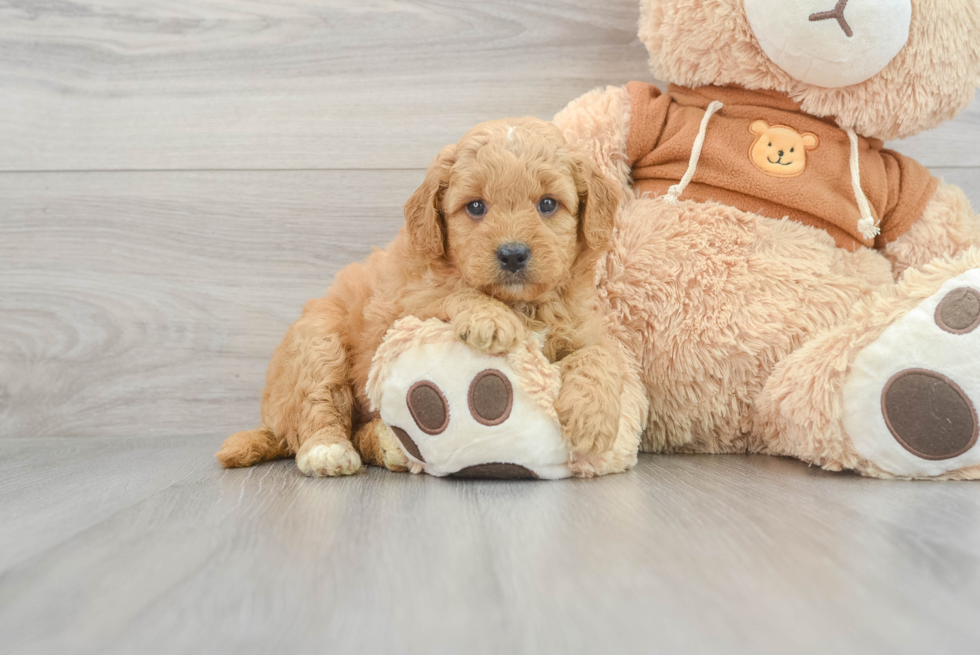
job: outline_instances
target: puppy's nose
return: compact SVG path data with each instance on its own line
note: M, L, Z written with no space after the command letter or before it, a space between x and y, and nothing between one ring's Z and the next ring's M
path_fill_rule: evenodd
M531 251L527 244L521 243L509 243L499 246L496 252L496 256L501 269L510 273L515 273L525 269L529 260L531 255Z
M779 157L783 157L784 156L784 152L783 150L779 150L778 153Z

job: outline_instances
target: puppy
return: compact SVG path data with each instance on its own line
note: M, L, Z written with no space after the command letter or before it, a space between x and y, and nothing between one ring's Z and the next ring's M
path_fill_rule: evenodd
M372 358L388 328L399 318L412 315L423 320L434 317L451 322L457 337L479 351L496 354L510 350L531 330L545 333L544 354L560 365L563 385L555 407L570 449L573 470L611 447L618 430L622 386L618 345L606 334L595 304L594 272L598 257L608 246L619 199L617 187L584 158L570 151L560 131L551 123L529 118L486 122L469 131L458 144L445 147L429 168L424 182L404 206L406 224L388 248L342 270L324 298L308 302L272 358L262 399L262 426L230 436L216 456L224 467L247 467L261 461L294 456L301 472L312 477L354 474L365 463L404 471L409 463L378 417L369 413L365 387Z

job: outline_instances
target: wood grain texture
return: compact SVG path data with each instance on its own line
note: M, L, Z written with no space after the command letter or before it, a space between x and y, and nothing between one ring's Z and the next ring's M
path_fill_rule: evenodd
M437 150L479 121L513 115L552 116L572 99L596 86L652 79L637 34L638 0L498 0L490 2L399 0L7 0L0 7L0 170L321 169L424 167ZM980 104L975 104L963 118L899 146L929 166L980 166L980 153L963 134L980 130Z
M598 85L620 83L647 74L645 51L636 36L637 0L611 0L599 3L576 0L508 0L492 2L385 0L10 0L0 5L0 170L378 168L423 168L439 149L482 120L512 115L551 116L573 98Z
M451 481L376 470L347 480L306 480L290 461L226 472L207 459L217 439L173 439L157 441L39 439L0 442L0 525L21 540L0 540L0 628L6 654L240 653L754 653L911 653L974 652L980 603L980 500L971 484L886 483L811 469L798 462L760 457L643 457L636 471L595 481L507 482Z
M335 272L393 238L402 223L400 206L423 177L422 171L320 172L97 173L0 175L0 313L0 437L79 436L172 436L225 433L255 424L266 365L276 345L307 299L322 296Z

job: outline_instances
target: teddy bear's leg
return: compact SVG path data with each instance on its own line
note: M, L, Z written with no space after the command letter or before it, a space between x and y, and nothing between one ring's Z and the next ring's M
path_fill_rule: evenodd
M896 280L909 268L918 268L939 257L955 255L972 246L980 246L980 223L963 191L959 187L943 183L927 206L921 219L917 222L903 235L885 247L883 253L892 263Z
M604 174L622 184L623 188L629 192L630 169L627 153L631 101L629 93L625 87L610 86L603 89L596 89L574 100L555 116L554 123L561 129L569 145L586 149Z
M409 460L398 445L397 439L390 429L381 419L377 418L359 428L353 436L353 444L360 454L362 461L369 465L383 467L395 472L405 472L409 470Z
M875 477L980 479L980 421L977 414L980 398L980 248L970 248L954 259L940 260L909 271L897 285L885 287L857 307L847 323L807 343L778 365L757 400L754 425L755 451L794 456L831 470L852 469Z

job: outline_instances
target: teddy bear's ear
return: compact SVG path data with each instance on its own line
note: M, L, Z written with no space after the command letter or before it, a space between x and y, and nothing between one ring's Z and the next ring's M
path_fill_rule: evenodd
M819 138L816 134L810 133L806 133L802 135L804 147L808 150L816 149L819 145Z
M574 163L573 169L579 198L579 229L581 237L591 250L605 250L611 242L615 214L618 209L621 195L618 185L601 173L593 162L587 157L580 157Z
M770 126L766 121L762 120L757 120L751 124L750 128L751 132L757 136L761 136L763 134L768 130Z
M451 170L456 158L457 146L453 144L444 148L428 168L426 177L422 184L412 195L404 206L404 212L407 229L414 247L426 259L435 259L445 255L443 220L441 204L443 195L449 183Z

